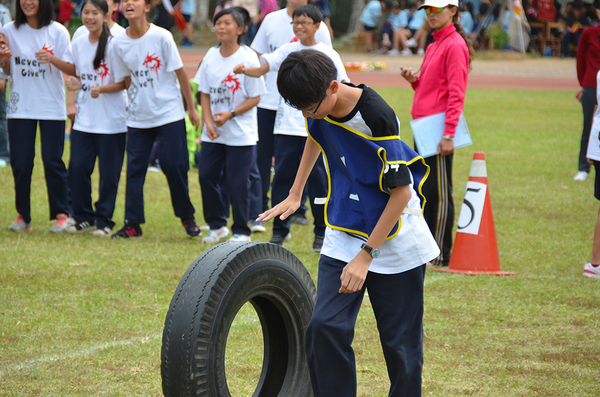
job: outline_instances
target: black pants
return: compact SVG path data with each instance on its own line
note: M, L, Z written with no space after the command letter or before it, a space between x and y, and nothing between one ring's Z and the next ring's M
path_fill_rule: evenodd
M260 108L257 108L258 128L259 140L256 147L258 169L260 176L262 191L262 210L263 212L269 209L269 200L268 193L271 186L271 172L272 160L274 153L274 137L273 132L277 111Z
M161 168L167 179L169 186L175 215L183 220L193 218L195 210L189 198L188 179L189 162L185 124L183 120L152 128L143 129L128 127L127 140L127 180L125 214L126 223L139 224L145 223L143 189L152 147L156 139L160 140L159 156Z
M96 222L98 228L108 228L112 229L115 224L112 219L124 157L126 141L126 133L108 134L100 134L88 133L72 130L71 137L71 156L69 166L69 182L72 201L73 215L78 222L86 221L92 223ZM91 175L95 166L98 157L100 178L99 183L99 197L95 205L95 211L92 205L92 192Z
M275 145L276 169L272 184L272 203L274 207L288 197L291 188L294 182L301 160L307 137L280 135L275 135ZM315 199L325 199L327 196L328 182L322 156L320 155L313 168L307 182L307 191L314 219L314 234L322 237L325 233L324 204L315 204ZM290 230L290 225L289 218L282 220L275 216L273 226L273 235L286 236Z
M391 384L389 393L390 397L421 397L423 354L423 286L425 274L425 266L421 266L405 272L396 274L380 274L369 272L362 290L351 294L339 293L341 272L347 263L321 255L319 263L317 298L311 321L306 332L306 351L311 380L315 397L356 397L356 367L352 344L356 320L366 289L377 321L377 327Z
M202 196L205 221L211 229L218 229L227 224L227 210L222 197L220 186L224 170L225 174L225 180L229 194L232 209L233 221L232 230L233 234L251 235L248 225L250 203L249 194L250 183L249 178L250 171L256 159L256 146L229 146L222 144L203 142L199 158L199 180Z
M38 120L24 119L8 119L10 154L10 161L14 178L16 210L28 224L31 220L31 183L34 164L36 132ZM39 120L41 143L41 148L47 188L50 213L50 220L55 219L58 213L71 214L68 202L67 181L67 170L62 158L64 150L64 140L65 120Z
M424 209L424 218L427 223L434 238L440 249L441 254L433 263L437 265L447 266L450 260L452 245L452 230L455 216L454 211L452 177L453 154L445 156L438 155L426 158L425 161L430 168L430 174L423 186L423 195L425 196L426 202Z
M596 96L596 88L584 87L581 98L581 102L583 110L583 130L580 143L580 149L578 163L578 170L588 172L590 171L590 165L587 161L587 151L590 133L597 99Z

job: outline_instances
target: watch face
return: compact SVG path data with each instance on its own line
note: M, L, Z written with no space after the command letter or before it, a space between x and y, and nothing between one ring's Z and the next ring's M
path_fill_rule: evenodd
M372 253L371 251L371 255L374 259L375 258L379 257L380 253L380 250L376 248L373 248Z

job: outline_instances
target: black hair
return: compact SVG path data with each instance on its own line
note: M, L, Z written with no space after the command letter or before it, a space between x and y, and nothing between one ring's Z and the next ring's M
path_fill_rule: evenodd
M456 9L456 13L453 17L453 23L457 32L464 40L467 46L469 55L469 71L471 68L471 63L475 55L475 51L470 38L469 39L467 35L459 21L458 9L454 6L448 6L448 7Z
M220 18L225 15L231 15L238 26L243 28L245 31L245 26L246 26L243 15L236 9L238 7L233 7L224 9L214 16L213 21L213 27ZM243 45L243 34L238 36L238 41L237 39L238 44Z
M337 70L333 62L329 57L318 51L309 49L290 53L280 66L277 79L277 84L279 92L287 103L296 108L303 109L307 108L320 102L326 96L326 92L331 82L337 79Z
M39 0L39 5L37 17L38 17L38 29L46 26L50 25L55 18L54 4L52 0ZM19 0L16 0L16 8L15 19L14 23L17 29L23 24L27 24L27 18L22 9Z
M229 8L233 9L242 15L245 27L249 27L251 24L251 20L249 12L243 7L239 6L235 6L237 7L231 7Z
M389 0L380 0L381 3L385 4L387 10L389 10L391 7L391 1Z
M296 17L305 16L313 20L314 24L322 22L323 16L320 10L315 6L311 4L307 4L299 7L293 11L292 18Z
M108 41L111 36L110 31L106 22L103 22L103 29L99 40L97 49L95 57L93 63L94 69L98 69L101 63L105 56L106 48ZM88 3L90 3L100 10L105 16L108 14L108 5L105 0L84 0L82 4L82 11L84 6Z

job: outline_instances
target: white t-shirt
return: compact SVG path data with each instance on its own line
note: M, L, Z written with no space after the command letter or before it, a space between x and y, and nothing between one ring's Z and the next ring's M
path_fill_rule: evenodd
M82 132L107 134L127 132L126 118L127 96L125 90L113 93L100 94L98 98L91 98L90 88L96 84L102 86L114 83L114 55L113 46L115 38L109 38L105 51L105 56L98 69L94 70L93 63L99 43L91 43L88 35L84 34L72 41L73 56L75 60L76 74L81 78L82 88L77 93L76 99L77 113L75 120L74 129Z
M82 25L77 29L73 35L71 42L72 40L72 42L78 38L83 35L89 35L89 31L85 25ZM121 33L125 32L125 28L116 23L114 23L112 28L110 28L110 32L111 34L114 38L118 37Z
M264 94L266 90L264 79L249 77L242 74L233 74L233 68L239 64L243 64L247 67L259 67L259 61L256 53L243 44L235 53L226 58L222 56L219 47L212 47L207 53L194 79L199 86L199 91L210 95L211 103L210 107L213 114L234 109L248 99ZM220 135L214 140L209 140L205 125L202 134L202 141L223 144L230 146L248 146L255 145L258 139L257 122L257 110L256 107L228 121L220 127L216 127L216 132Z
M131 84L128 91L128 99L127 126L135 128L152 128L175 122L184 119L185 115L179 82L174 72L184 66L171 33L151 23L149 30L141 38L133 39L125 33L114 39L114 58L115 82L122 82L126 76L131 76Z
M267 14L264 19L250 47L260 54L268 54L273 52L279 47L293 41L298 41L293 32L291 23L293 19L287 13L287 8ZM277 110L280 98L277 86L277 72L269 72L264 76L267 87L267 94L261 97L261 101L257 107L270 110ZM330 33L326 25L322 22L319 29L315 35L316 42L321 42L331 47L332 46Z
M318 43L313 46L305 46L298 42L291 42L280 47L271 54L265 54L261 56L261 63L268 62L270 72L277 72L281 64L290 53L307 49L312 49L323 53L329 57L333 62L338 72L337 80L343 82L350 82L339 54L332 48L323 43ZM294 136L307 136L305 120L302 114L302 112L287 105L281 96L279 96L280 100L277 109L277 113L273 133L276 134Z
M63 25L54 21L41 29L33 29L26 22L17 29L13 22L6 25L3 30L8 39L10 49L13 55L10 60L11 64L11 91L8 103L8 119L66 120L66 104L64 82L62 73L57 67L50 64L39 64L34 54L44 48L63 61L73 64L73 59L69 33Z
M588 143L587 158L594 159L592 160L600 161L600 141L599 137L600 131L600 107L598 107L594 115L593 122ZM600 70L597 75L597 83L600 83ZM600 99L600 90L597 90L598 99Z

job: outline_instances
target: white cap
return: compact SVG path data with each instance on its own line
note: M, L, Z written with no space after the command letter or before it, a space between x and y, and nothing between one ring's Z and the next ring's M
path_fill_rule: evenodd
M425 0L423 4L419 7L418 8L419 10L425 7L431 7L442 8L448 6L448 5L458 7L459 5L459 1L457 0Z

